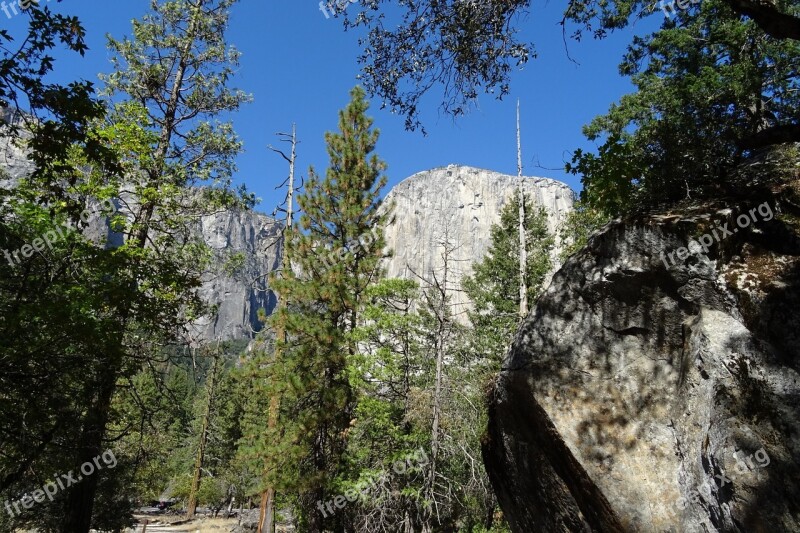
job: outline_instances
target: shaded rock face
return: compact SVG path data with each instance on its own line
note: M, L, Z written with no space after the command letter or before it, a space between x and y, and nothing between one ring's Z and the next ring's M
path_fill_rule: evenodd
M200 221L193 230L211 249L214 255L212 263L213 271L205 274L200 292L203 299L215 308L215 312L197 321L189 333L189 340L198 343L220 340L249 339L263 326L256 315L261 307L270 315L276 304L276 297L266 284L268 275L279 267L282 248L280 237L281 225L272 218L256 212L234 210L201 217ZM28 159L28 150L14 143L0 125L0 188L14 188L20 179L32 174L36 166ZM123 236L110 231L107 220L94 216L83 231L86 236L98 242L106 242L110 248L123 245ZM0 109L0 124L9 123L20 124L21 116L7 109ZM243 257L237 268L226 268L237 253ZM126 198L128 205L136 205L136 199Z
M460 288L460 280L471 272L471 265L484 257L491 241L490 226L499 222L501 209L511 199L518 187L518 177L465 166L450 165L418 173L397 184L386 196L385 204L395 206L385 231L387 248L393 251L393 255L386 263L388 277L415 279L417 275L430 279L434 273L440 277L443 269L443 242L449 242L453 247L448 284L451 288ZM572 210L574 193L566 184L547 178L524 177L523 182L524 190L547 212L549 228L553 234ZM467 298L463 292L453 292L454 313L466 304ZM554 264L560 250L556 248L553 252Z
M258 310L262 309L270 315L277 304L276 295L268 288L268 277L271 272L279 268L282 254L281 223L265 215L256 212L235 210L202 217L197 232L214 253L214 271L204 278L200 293L204 300L217 306L213 316L201 318L196 325L196 330L202 340L227 340L252 338L264 326L258 319Z
M13 188L20 178L30 175L35 169L34 164L28 159L26 149L16 144L8 134L8 125L21 126L22 117L19 113L7 108L0 108L0 167L2 171L0 175L0 188ZM24 138L29 137L24 130L20 135Z
M210 247L214 256L212 263L213 270L205 275L199 292L203 299L215 308L215 312L197 321L189 333L189 340L198 343L252 338L264 325L258 320L258 309L263 308L269 315L276 306L276 297L268 287L267 276L279 267L282 250L281 225L273 219L257 212L233 210L204 216L192 231ZM14 188L20 179L31 174L35 167L27 157L27 151L17 146L6 136L0 135L0 188ZM114 247L123 245L123 236L110 231L107 220L93 216L88 227L83 229L84 235L98 242L107 242L107 246ZM19 120L6 110L0 110L0 121ZM237 253L243 257L236 268L226 268ZM128 204L135 205L136 199L126 198Z
M520 329L489 398L490 421L482 453L500 504L515 532L585 531L764 532L800 531L800 316L800 241L786 220L798 220L788 201L770 200L773 213L785 212L769 221L758 213L747 229L738 227L737 217L757 205L719 206L715 209L610 224L563 266ZM683 261L674 252L726 222L730 232L705 251L698 246Z

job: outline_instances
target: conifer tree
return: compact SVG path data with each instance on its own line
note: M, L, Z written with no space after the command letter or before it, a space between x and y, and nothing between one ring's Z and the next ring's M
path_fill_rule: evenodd
M301 216L299 224L289 233L285 252L292 267L272 282L278 296L290 303L275 314L274 325L285 333L285 339L276 339L281 356L273 365L274 390L270 392L281 396L280 421L267 440L271 448L266 456L281 462L267 469L267 478L278 487L298 493L303 530L321 531L327 519L318 504L331 496L326 489L339 471L355 403L354 395L347 372L349 363L357 354L356 342L351 333L355 330L367 288L381 278L380 259L383 253L384 241L381 227L384 216L379 211L379 192L387 180L382 174L387 166L373 153L379 134L366 114L368 103L361 88L351 90L351 102L339 115L339 132L326 134L330 163L324 179L311 167L304 192L297 197ZM329 525L336 518L327 517Z
M428 460L430 429L427 404L428 397L421 381L428 382L430 373L429 356L425 351L423 323L417 309L421 304L418 282L404 279L385 279L367 289L369 301L362 315L356 335L361 351L360 356L352 363L351 382L357 391L358 401L349 435L347 471L340 477L337 493L344 494L354 491L362 496L360 501L340 511L347 514L347 523L353 531L367 532L407 530L420 525L425 511L423 490L426 478L424 468ZM404 464L412 457L410 468L391 469L390 475L385 474L398 462Z
M219 354L213 354L213 365L206 386L206 394L204 412L203 412L196 459L193 471L192 483L190 489L187 507L187 518L193 518L195 514L198 502L197 498L202 478L202 472L206 459L205 455L208 442L209 426L212 416L213 403L215 399L215 388L217 377L217 369L219 362Z
M520 246L518 230L520 195L518 191L502 210L500 223L491 227L491 244L486 256L474 266L472 275L464 279L462 284L475 308L468 314L474 331L475 350L486 357L492 366L498 366L520 320L519 265ZM535 302L551 265L550 252L554 243L553 237L548 233L546 212L541 208L529 208L524 211L528 255L526 284L529 302ZM525 205L534 206L529 196L523 195Z

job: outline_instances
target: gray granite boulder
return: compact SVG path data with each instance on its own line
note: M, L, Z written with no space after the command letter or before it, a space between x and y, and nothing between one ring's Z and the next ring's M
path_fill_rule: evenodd
M800 280L800 248L797 203L784 195L685 210L668 215L654 215L608 225L567 261L521 327L489 397L490 421L484 447L484 460L503 511L515 532L634 531L714 532L800 531Z

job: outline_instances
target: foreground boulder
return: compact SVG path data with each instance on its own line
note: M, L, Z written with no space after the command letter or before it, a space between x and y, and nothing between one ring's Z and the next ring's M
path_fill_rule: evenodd
M515 532L588 531L704 531L800 531L800 247L797 228L797 204L784 195L746 203L728 204L610 224L564 265L519 331L490 396L490 418L483 458L504 513ZM699 243L707 233L714 241L704 249Z

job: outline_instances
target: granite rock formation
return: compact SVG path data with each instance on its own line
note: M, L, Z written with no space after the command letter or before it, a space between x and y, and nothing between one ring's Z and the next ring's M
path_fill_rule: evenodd
M501 210L517 190L519 182L517 177L466 166L451 165L415 174L393 187L386 197L386 205L393 205L392 215L385 229L387 246L394 254L386 263L388 277L415 279L419 276L430 279L434 273L441 277L443 243L447 240L454 248L448 286L454 289L460 288L460 279L469 274L471 265L484 256L490 243L490 226L499 222ZM547 178L524 177L522 182L525 191L548 212L548 226L554 234L572 209L574 193L566 184ZM465 293L453 292L454 311L457 315L467 301ZM552 256L555 266L559 249L555 249Z
M0 108L0 170L0 188L11 188L19 179L31 174L35 168L33 162L28 159L26 149L13 141L7 133L8 125L21 126L22 117L19 113L7 108ZM18 134L24 139L30 136L24 129Z
M214 270L206 275L200 291L201 296L215 308L214 313L199 320L189 335L190 341L201 342L252 338L262 326L257 317L258 309L262 308L269 314L275 307L276 297L267 287L267 276L279 266L282 249L280 238L281 224L268 216L252 211L232 210L201 217L193 231L211 248L215 258L213 262ZM19 180L33 172L35 166L27 157L27 150L13 143L9 137L0 135L0 188L13 188ZM97 242L107 241L109 246L122 245L122 235L111 233L105 220L93 219L83 233ZM0 110L0 122L18 121L19 117L7 110ZM228 268L237 254L241 256L236 268ZM135 199L127 198L129 205L136 204Z
M755 218L744 228L737 222L753 216L754 199L611 223L565 263L520 329L489 398L490 417L483 458L503 511L515 532L718 532L800 532L800 314L800 238L797 195L760 198ZM709 234L715 241L706 249L690 242Z
M456 248L448 286L459 289L461 277L470 272L471 265L484 256L490 241L490 226L499 221L500 211L518 187L518 177L464 166L451 165L414 174L391 189L386 198L386 205L394 204L393 216L385 229L387 245L394 255L385 262L388 276L416 279L414 272L428 278L442 268L441 243L446 237ZM190 340L199 343L217 340L250 339L263 326L257 318L260 307L269 315L276 305L276 297L267 287L268 274L279 267L282 248L279 222L257 212L228 211L202 217L193 230L215 253L215 269L206 276L200 293L215 309L215 313L199 320L190 333ZM547 211L550 229L555 232L572 208L574 194L567 185L550 179L525 177L523 182L525 190ZM0 165L6 173L0 177L0 187L12 187L22 177L32 172L33 167L24 150L0 135ZM110 247L121 245L121 235L109 235L104 221L97 221L90 230L99 239L108 237ZM466 304L466 295L453 291L454 312ZM227 267L238 254L242 265L232 270ZM553 259L556 265L558 250L554 250ZM128 204L135 204L135 199L127 199Z
M275 294L268 288L268 275L279 267L282 253L281 223L259 212L235 210L202 217L197 233L215 254L215 270L206 276L200 293L204 300L211 303L216 309L212 316L200 319L196 325L202 340L225 340L253 338L255 334L262 326L258 319L258 312L261 308L269 315L274 309L277 302ZM235 268L225 267L235 262Z

